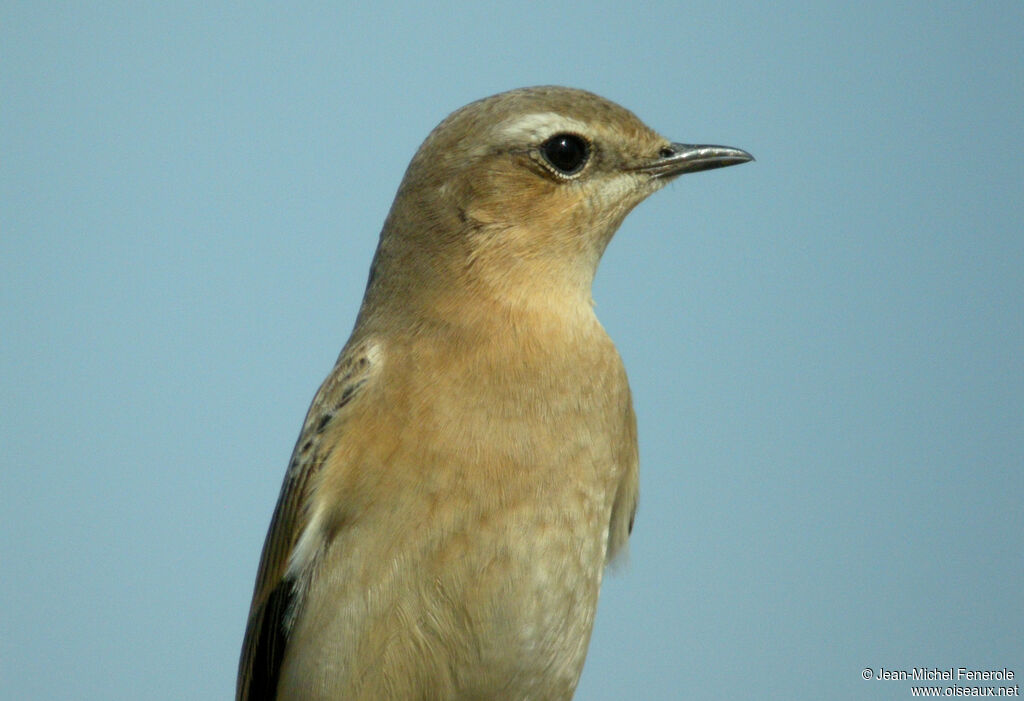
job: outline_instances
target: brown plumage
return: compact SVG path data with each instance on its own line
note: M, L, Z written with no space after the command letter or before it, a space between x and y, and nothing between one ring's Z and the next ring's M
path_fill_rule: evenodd
M615 348L593 312L591 285L599 259L623 219L634 206L680 173L745 162L752 157L737 149L671 144L621 107L588 92L545 86L511 91L470 104L449 116L427 137L406 172L380 237L364 300L352 335L311 405L289 466L261 558L239 669L237 699L278 701L418 699L570 699L583 667L604 565L627 541L638 495L636 426L625 372Z

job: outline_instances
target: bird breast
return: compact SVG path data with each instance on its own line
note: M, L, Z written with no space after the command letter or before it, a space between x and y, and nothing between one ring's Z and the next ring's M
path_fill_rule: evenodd
M531 698L530 688L542 683L546 698L569 698L580 673L592 625L606 552L611 508L623 469L619 445L628 435L629 393L619 356L596 320L582 331L563 330L530 343L484 334L468 345L456 336L446 342L418 343L416 336L394 339L382 350L381 371L358 399L363 403L343 431L376 436L373 442L341 441L348 448L329 457L351 467L323 471L332 477L324 492L345 511L335 516L337 532L317 566L330 575L314 577L292 639L308 636L323 650L345 651L343 660L319 660L308 654L292 665L286 658L282 680L308 694L349 674L324 675L324 670L392 670L391 681L363 673L361 687L344 690L353 697L416 697L418 682L435 689L440 675L454 698ZM400 690L373 686L388 683L410 685ZM372 495L391 494L385 502Z

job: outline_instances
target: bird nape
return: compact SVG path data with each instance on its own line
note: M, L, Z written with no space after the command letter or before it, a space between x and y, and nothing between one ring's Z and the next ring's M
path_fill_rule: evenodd
M479 100L451 114L427 137L408 167L381 233L364 299L351 336L311 404L289 465L262 553L241 656L237 700L571 699L587 650L604 566L627 542L636 508L638 456L635 419L627 378L619 355L594 314L590 290L600 257L631 208L679 175L753 160L739 148L673 143L654 132L629 111L592 93L558 86L515 90Z

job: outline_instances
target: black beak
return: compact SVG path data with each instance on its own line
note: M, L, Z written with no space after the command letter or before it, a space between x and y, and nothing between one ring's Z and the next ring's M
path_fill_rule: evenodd
M658 158L635 168L636 170L648 173L656 178L671 178L683 174L735 165L754 160L753 156L747 152L736 148L713 145L694 145L678 143L674 143L662 148Z

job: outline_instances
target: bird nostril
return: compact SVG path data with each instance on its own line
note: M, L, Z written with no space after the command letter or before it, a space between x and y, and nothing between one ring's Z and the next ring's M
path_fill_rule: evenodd
M660 149L659 154L662 158L668 158L676 154L676 151L672 147L666 146Z

